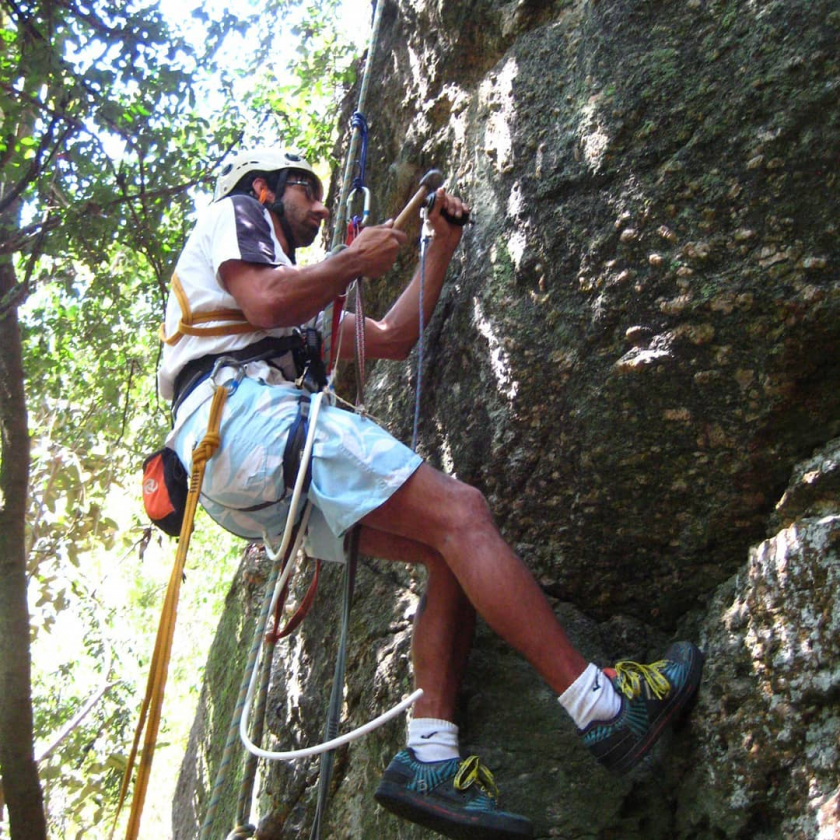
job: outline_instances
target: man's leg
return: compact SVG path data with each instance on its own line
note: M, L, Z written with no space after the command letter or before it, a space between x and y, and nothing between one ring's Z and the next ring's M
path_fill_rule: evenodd
M428 577L425 591L415 616L412 640L412 657L415 685L425 691L414 707L414 716L418 718L435 718L454 722L457 696L462 680L475 629L475 611L458 582L439 554L428 546L406 538L362 527L360 537L360 552L386 560L421 564L426 567Z
M521 652L552 688L561 695L586 668L587 664L568 639L545 596L528 569L507 545L493 522L489 508L480 492L423 464L389 500L362 520L364 525L429 546L441 556L478 612L496 633Z
M408 748L397 753L384 773L375 794L378 803L393 813L450 837L491 838L495 840L524 840L533 836L532 825L527 818L498 809L492 776L475 757L466 762L461 759L458 742L458 730L454 723L456 702L474 633L476 613L455 576L437 551L415 540L361 526L360 552L385 559L424 564L428 575L426 589L415 617L412 645L415 685L425 691L415 705L409 729Z
M561 703L583 733L585 742L600 763L617 772L625 772L644 758L669 722L682 710L696 690L701 677L703 657L697 646L684 641L671 646L661 660L648 666L626 661L605 672L586 662L569 641L532 574L506 544L493 521L488 506L480 492L423 464L395 494L362 520L365 525L427 544L442 556L477 611L496 633L521 652L558 695Z

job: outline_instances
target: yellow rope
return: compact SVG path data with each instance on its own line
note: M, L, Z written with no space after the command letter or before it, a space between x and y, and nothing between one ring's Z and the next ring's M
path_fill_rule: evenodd
M126 836L126 840L137 840L141 817L160 723L163 698L172 646L181 584L195 516L207 461L213 456L221 441L219 430L223 408L228 394L227 387L217 387L212 401L206 436L194 451L191 478L177 552L167 590L152 659L145 697L141 706L140 717L124 775L111 836L113 837L118 817L128 791L141 737L145 727L145 737L137 774Z

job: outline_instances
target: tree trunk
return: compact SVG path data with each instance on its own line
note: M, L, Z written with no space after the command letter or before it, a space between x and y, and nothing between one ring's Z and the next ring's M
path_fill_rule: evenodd
M47 837L42 795L33 748L33 716L31 700L30 633L27 594L25 537L25 519L29 465L29 440L24 389L21 339L15 304L5 308L16 285L15 269L8 256L0 266L0 431L2 435L2 459L0 463L0 770L5 800L9 808L11 835L14 840L36 840Z

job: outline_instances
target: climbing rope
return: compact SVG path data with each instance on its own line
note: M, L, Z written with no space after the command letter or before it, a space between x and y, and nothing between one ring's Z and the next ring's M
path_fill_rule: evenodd
M341 625L338 648L325 728L325 740L328 742L337 738L342 704L346 664L347 642L357 560L360 528L354 527L350 536L351 543L348 555L344 578ZM328 803L329 783L331 779L334 763L334 751L330 750L322 753L320 758L318 794L315 814L310 834L310 840L320 840Z
M355 302L355 321L356 381L357 387L356 406L358 413L365 413L364 402L365 376L365 312L363 290L364 292L364 280L360 277L355 282L356 297Z
M268 535L263 535L267 554L275 562L266 589L266 595L257 625L228 733L222 759L218 768L211 798L200 835L201 840L209 840L218 806L227 778L228 767L236 748L237 734L248 749L250 742L247 731L248 713L254 694L257 661L264 642L265 629L269 615L273 612L295 567L297 555L305 533L311 511L311 502L307 502L293 545L294 525L302 496L314 439L314 432L323 394L319 393L314 397L310 418L310 428L294 487L285 528L279 549L273 551ZM284 562L291 545L292 549L281 575L280 567ZM240 789L240 803L245 797ZM244 807L240 804L239 817Z
M192 530L207 462L214 454L220 443L219 431L222 413L227 397L235 391L241 378L241 371L230 385L216 387L210 408L207 433L194 451L190 482L178 547L166 594L151 664L146 693L142 706L133 744L125 769L111 834L113 836L122 806L126 798L139 748L140 739L145 729L145 737L132 799L126 840L136 840L148 785L161 717L161 712L177 614L177 607ZM218 361L213 377L219 369Z
M301 545L311 510L311 503L307 503L293 545L291 537L291 529L287 526L279 550L275 552L271 549L270 543L266 542L266 552L274 562L266 587L266 593L255 628L252 642L223 752L200 834L201 840L210 840L216 814L227 779L227 773L237 745L240 723L246 706L256 664L263 644L266 625L276 603L279 582L284 585L294 567L294 562ZM281 575L282 559L286 555L290 559ZM240 824L234 830L244 829Z
M367 144L367 121L363 116L376 52L378 45L384 3L379 0L375 7L367 58L362 78L357 106L351 126L352 130L350 144L347 157L338 206L338 211L334 229L331 250L335 251L342 243L346 221L346 204L355 180L353 173L357 165L357 155L364 136L364 151L366 156ZM330 360L332 346L333 304L329 303L324 312L324 328L323 345L325 358ZM364 172L360 162L360 176L363 180Z
M431 238L426 229L425 211L424 210L421 232L420 257L419 320L418 350L416 376L415 401L411 450L416 451L418 436L422 386L422 371L424 356L424 299L425 283L426 251Z
M318 585L322 561L316 560L315 570L308 590L297 610L283 628L281 624L282 612L288 592L288 581L283 588L280 599L276 601L273 611L274 628L266 633L261 665L253 729L251 733L252 740L257 743L261 741L265 723L265 712L267 704L268 688L272 670L274 651L279 640L288 636L296 630L311 608ZM237 808L237 826L246 825L251 810L258 758L248 751L244 764ZM284 564L289 563L289 553L284 556L276 556ZM268 609L271 613L271 602ZM296 543L295 550L300 546Z

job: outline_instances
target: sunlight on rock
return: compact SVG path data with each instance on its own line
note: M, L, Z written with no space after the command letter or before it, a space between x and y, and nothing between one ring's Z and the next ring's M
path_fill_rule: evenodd
M424 71L425 63L428 57L418 55L409 45L408 52L409 61L411 68L411 78L416 88L414 95L419 97L420 101L425 101L429 98L428 93L428 79L427 75Z
M441 467L445 473L453 477L457 477L451 444L443 424L438 420L436 424L440 442Z
M285 661L285 671L275 669L275 673L282 674L285 682L287 713L286 720L295 720L294 713L299 707L304 692L301 679L301 661L303 654L302 636L296 635L291 638L292 644L287 648L278 645L278 650L282 651L282 657Z
M487 340L489 345L491 367L497 383L498 390L508 401L512 402L518 393L519 383L514 381L510 373L510 363L508 354L504 351L501 340L484 314L479 300L474 297L474 316L477 329Z
M515 267L519 269L527 244L527 237L525 232L521 230L516 230L510 236L507 242L507 249Z
M467 140L468 122L468 109L471 102L470 94L465 89L453 84L445 85L438 100L444 100L449 102L450 117L447 125L447 129L452 137L453 151L457 151L464 148ZM433 107L437 103L432 103Z
M512 151L513 147L511 126L515 117L515 102L513 94L513 82L518 74L518 65L514 58L509 58L498 74L482 83L479 93L480 102L488 107L490 111L486 121L484 136L484 152L493 160L498 171L505 171L513 166Z
M813 802L817 807L817 825L818 831L817 840L835 840L840 834L840 788L830 797L819 797Z
M779 533L774 539L766 541L753 550L753 564L749 575L757 587L762 587L766 599L770 593L770 584L784 591L787 583L787 560L789 551L798 550L799 542L795 526ZM758 623L752 623L746 634L745 641L751 652L757 671L764 672L767 666L766 653L771 646L774 648L773 662L791 662L795 657L795 640L791 638L790 630L779 615L771 628Z
M517 181L512 188L509 197L507 211L509 217L516 217L521 213L524 207L524 199L522 191L521 184Z
M609 138L603 126L598 120L597 109L598 97L592 97L588 103L581 109L580 136L581 147L584 158L590 169L594 172L598 171L609 143Z

